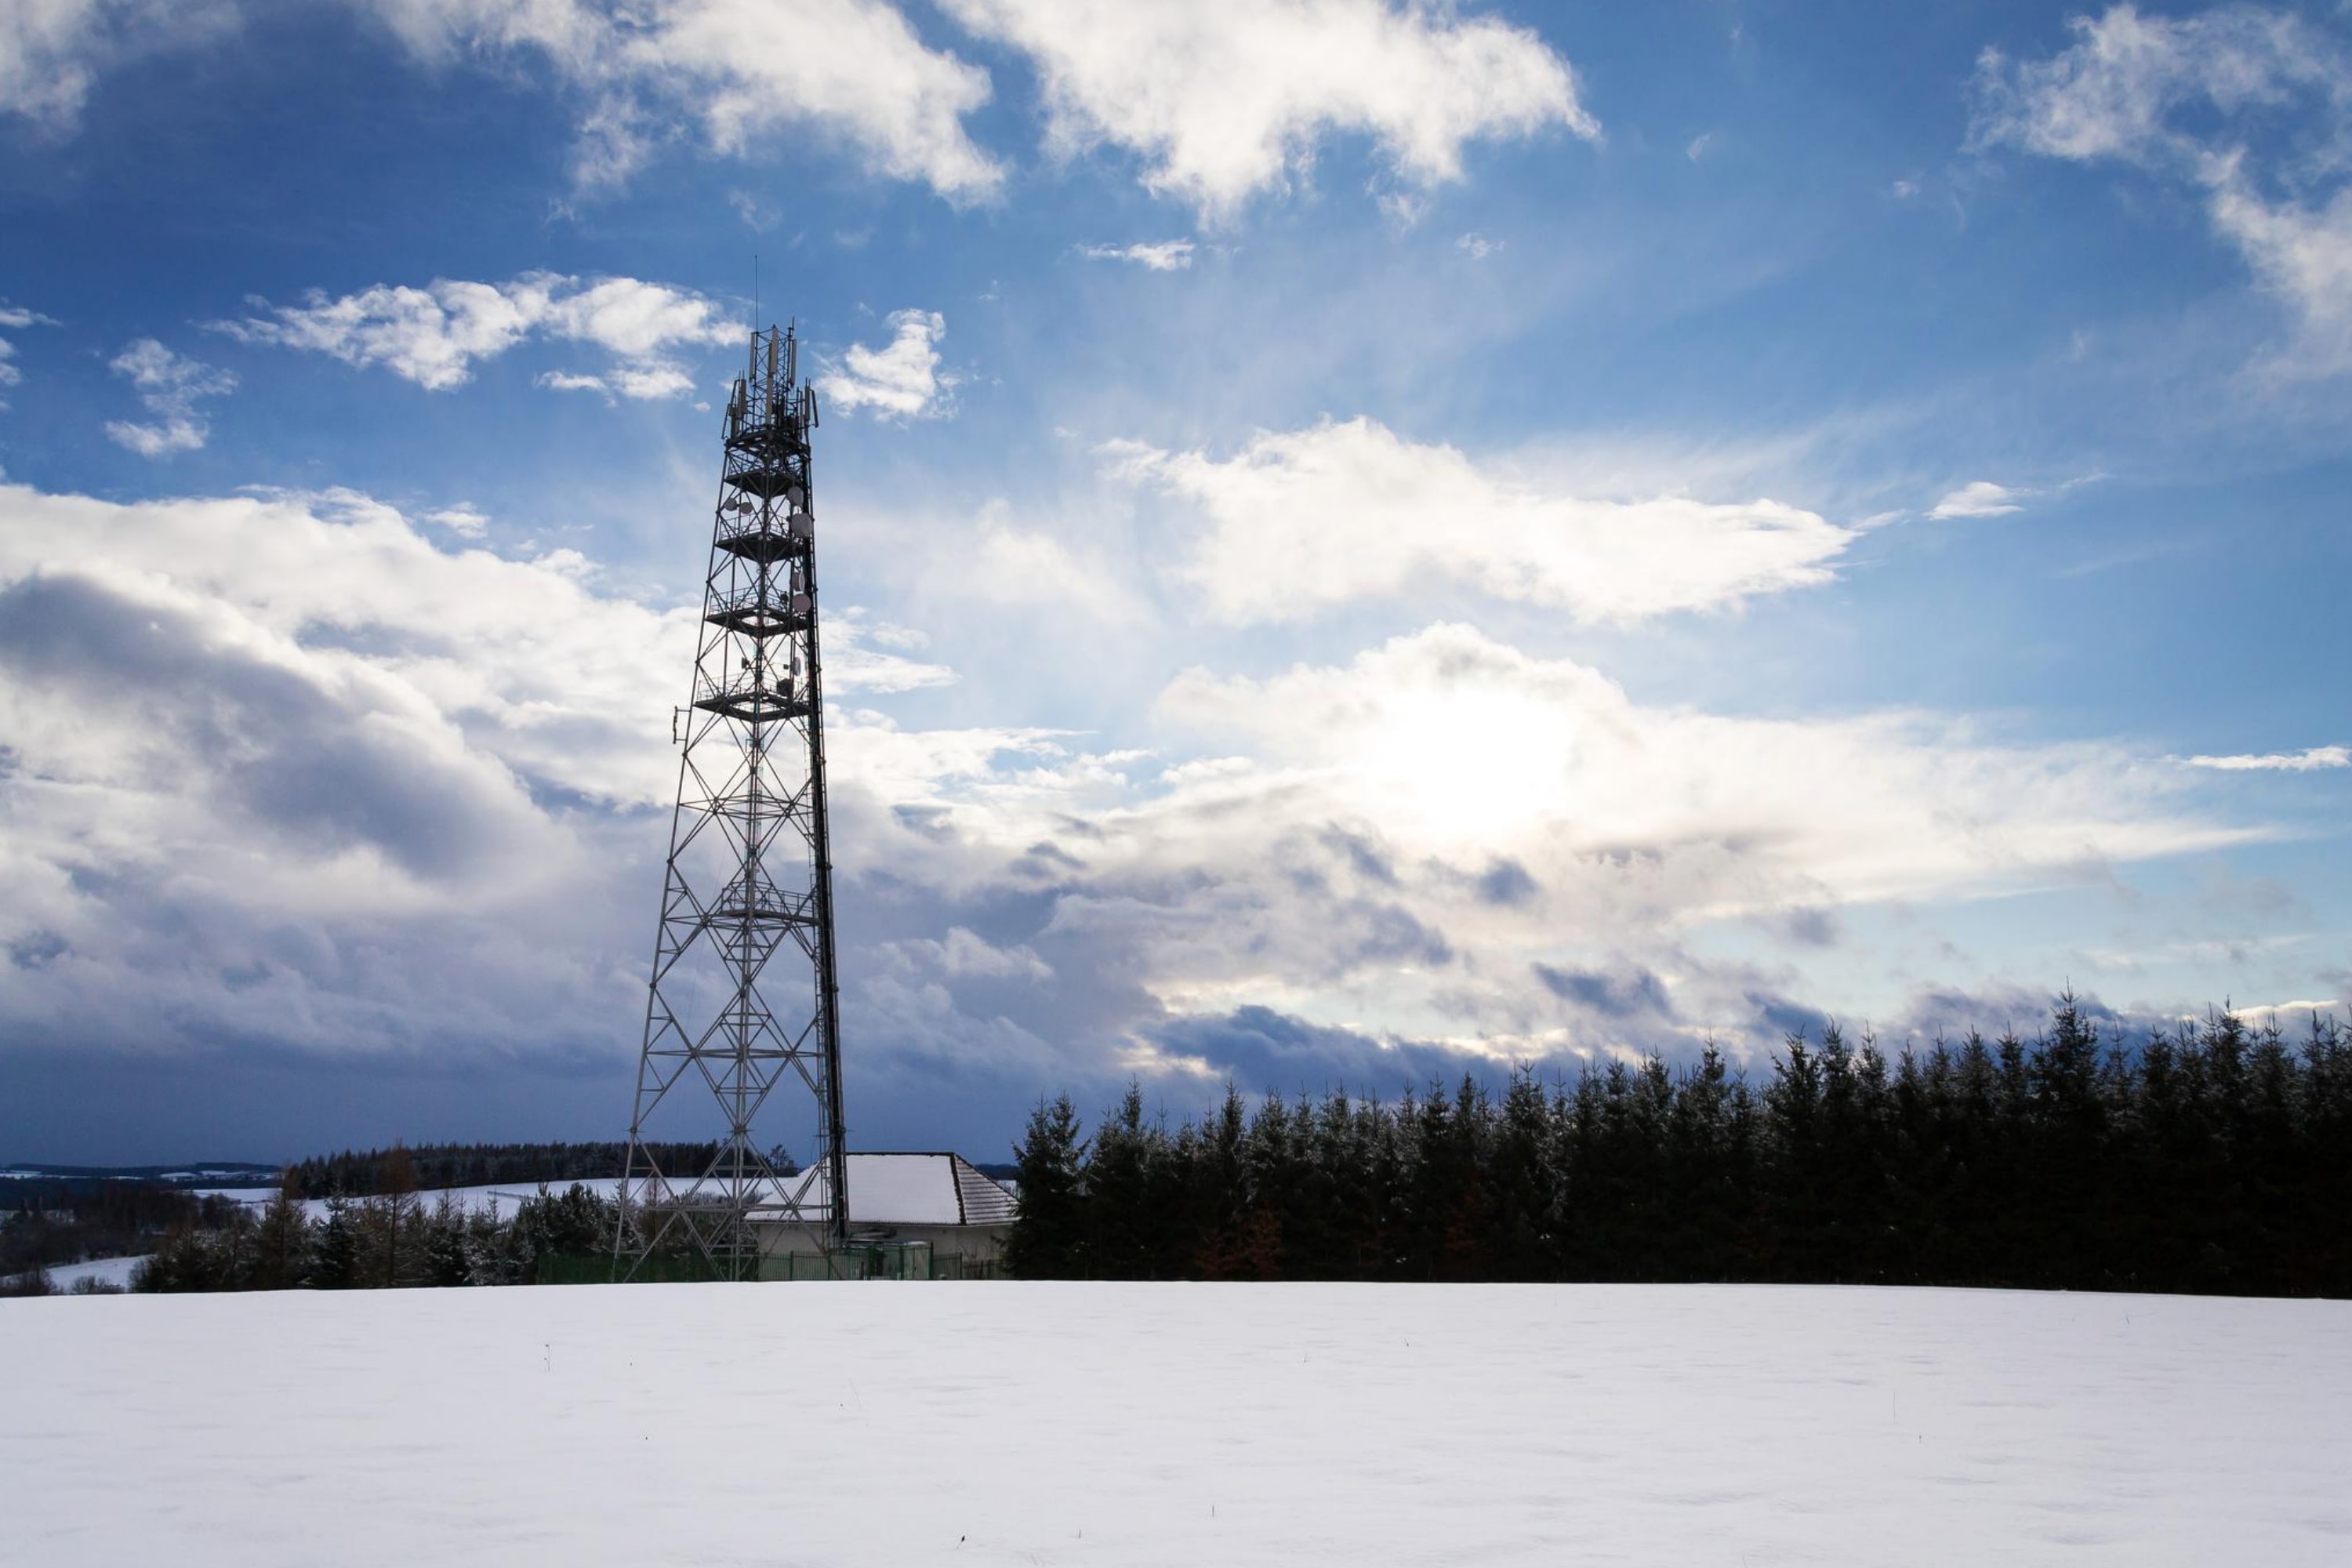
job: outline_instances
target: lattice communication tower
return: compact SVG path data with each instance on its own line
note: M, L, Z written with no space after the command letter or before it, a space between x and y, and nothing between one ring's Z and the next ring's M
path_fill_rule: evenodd
M819 420L813 388L798 384L793 331L753 331L748 372L734 385L725 415L722 469L690 701L673 717L682 757L615 1245L614 1278L668 1275L680 1260L727 1279L760 1278L763 1256L835 1259L845 1238L845 1182L834 917L828 839L810 437ZM719 1131L715 1156L679 1161L676 1144L705 1140Z

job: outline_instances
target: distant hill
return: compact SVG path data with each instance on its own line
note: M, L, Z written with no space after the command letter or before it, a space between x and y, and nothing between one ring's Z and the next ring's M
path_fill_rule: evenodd
M280 1167L274 1163L237 1161L206 1161L169 1164L134 1165L85 1165L32 1162L22 1162L0 1165L0 1207L20 1206L10 1197L11 1184L85 1185L100 1182L133 1181L168 1187L200 1188L276 1184Z

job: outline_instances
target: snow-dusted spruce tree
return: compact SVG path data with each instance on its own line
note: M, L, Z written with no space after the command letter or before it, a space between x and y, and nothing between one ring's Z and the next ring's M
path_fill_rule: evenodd
M314 1248L308 1284L316 1289L340 1289L354 1288L359 1282L361 1239L350 1201L338 1190L328 1196L326 1213Z
M467 1215L451 1192L443 1190L433 1211L424 1216L425 1239L424 1246L425 1282L437 1287L458 1287L475 1283Z
M541 1260L609 1258L616 1216L613 1202L576 1182L561 1194L551 1193L543 1184L537 1195L520 1204L510 1228L517 1283L537 1283L542 1272Z
M1063 1094L1049 1104L1042 1101L1032 1114L1016 1153L1019 1189L1016 1221L1006 1242L1005 1262L1015 1278L1082 1278L1085 1273L1086 1208L1082 1173L1085 1148L1076 1114L1068 1096Z

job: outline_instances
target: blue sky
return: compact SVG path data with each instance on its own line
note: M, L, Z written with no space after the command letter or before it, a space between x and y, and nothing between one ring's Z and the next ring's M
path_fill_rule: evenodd
M2339 8L1428 5L520 0L36 0L0 27L0 1158L270 1157L390 1138L614 1136L625 1121L674 768L667 711L687 683L727 381L757 310L797 320L826 410L819 445L852 1144L1000 1150L1041 1090L1098 1104L1131 1075L1180 1114L1222 1090L1365 1089L1717 1040L1759 1068L1784 1028L1833 1016L1897 1039L2032 1020L2063 984L2126 1018L2328 1005L2352 994L2344 583L2352 460L2352 29Z

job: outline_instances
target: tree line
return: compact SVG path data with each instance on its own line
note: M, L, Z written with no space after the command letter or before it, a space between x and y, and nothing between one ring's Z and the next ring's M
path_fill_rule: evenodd
M629 1146L625 1142L399 1145L411 1184L426 1188L504 1185L523 1187L624 1176ZM394 1149L372 1150L304 1158L285 1168L299 1197L321 1199L339 1194L346 1197L367 1197L386 1191ZM648 1148L664 1171L700 1170L717 1154L715 1143L652 1143Z
M1552 1084L1518 1070L1495 1093L1471 1078L1384 1102L1339 1093L1245 1101L1231 1086L1218 1110L1173 1128L1149 1117L1134 1085L1087 1135L1068 1097L1038 1106L1017 1149L1020 1212L1007 1247L1013 1271L1028 1278L1869 1283L2275 1295L2352 1295L2352 1039L2336 1018L2315 1014L2296 1037L2225 1011L2132 1041L2100 1028L2070 994L2030 1040L2011 1032L1885 1053L1870 1036L1795 1034L1754 1080L1709 1046L1694 1064L1612 1060Z
M90 1259L131 1256L148 1251L164 1236L232 1223L240 1207L234 1200L212 1194L197 1194L142 1181L73 1181L49 1184L36 1196L12 1191L5 1195L23 1203L0 1219L0 1296L47 1293L46 1270Z
M530 1284L541 1281L543 1260L610 1255L616 1216L613 1201L577 1182L560 1193L545 1188L520 1202L510 1216L463 1205L450 1193L421 1194L402 1150L388 1151L379 1191L362 1198L331 1194L313 1217L290 1173L272 1200L258 1211L240 1205L220 1224L175 1229L132 1275L131 1289L142 1292L367 1289Z

